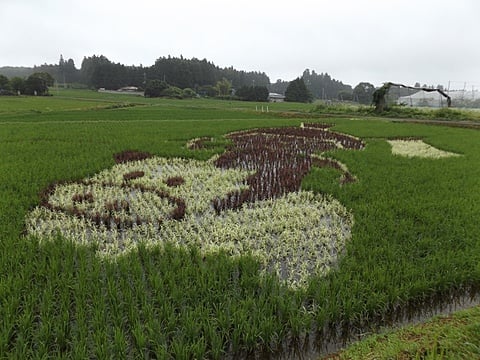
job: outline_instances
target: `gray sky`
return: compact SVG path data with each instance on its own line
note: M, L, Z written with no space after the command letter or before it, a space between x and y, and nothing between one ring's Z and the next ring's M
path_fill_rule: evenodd
M433 85L451 83L453 88L463 88L465 82L480 89L480 0L466 0L261 0L228 1L222 0L73 0L0 0L0 66L31 66L46 63L57 63L61 53L65 59L72 58L79 69L84 56L104 55L112 61L130 65L150 66L161 56L178 56L204 58L222 67L232 66L239 70L266 72L272 83L278 79L293 80L307 68L319 73L327 72L334 78L354 86L363 80L379 85L387 80L412 85L417 82Z

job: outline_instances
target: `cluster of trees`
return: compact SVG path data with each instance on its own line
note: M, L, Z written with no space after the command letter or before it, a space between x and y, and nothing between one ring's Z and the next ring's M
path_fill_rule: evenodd
M113 62L103 55L84 57L79 70L72 59L65 60L61 54L58 64L46 64L29 68L20 68L8 67L0 68L0 72L7 76L0 76L0 94L34 94L43 95L48 94L48 86L52 86L54 82L61 84L75 84L91 88L118 89L125 86L135 86L145 91L145 96L165 96L181 98L194 96L223 97L232 97L248 101L267 101L269 92L285 94L287 101L307 102L314 99L352 101L370 105L375 88L371 83L361 82L353 88L333 78L327 73L317 73L313 70L306 69L300 77L292 81L279 80L271 85L268 76L263 72L248 72L236 70L232 67L221 68L205 59L201 60L194 58L190 59L167 56L158 58L152 66L129 66ZM400 89L395 93L396 97L408 95L413 91L408 89ZM418 82L414 87L420 87Z
M366 82L362 82L355 86L355 87L352 92L352 100L361 104L369 105L372 103L373 95L376 89L374 85L370 83Z
M243 86L236 91L235 95L240 99L246 101L251 101L264 102L268 101L269 92L267 87L265 86Z
M303 73L302 77L308 89L311 93L314 98L326 100L352 100L349 98L349 94L352 94L352 86L344 84L340 81L333 79L328 73L324 73L318 74L313 70L306 69Z
M15 95L19 94L36 95L48 95L48 88L54 84L54 80L52 76L48 73L44 72L35 72L29 76L25 79L18 77L13 77L10 79L5 76L0 74L0 95Z
M324 73L318 74L313 70L306 69L303 73L301 77L312 97L313 98L327 100L336 100L349 101L353 100L353 92L352 87L332 78L328 73ZM286 94L286 91L290 83L289 81L283 81L279 79L274 83L270 85L270 90L275 93Z
M268 96L268 91L285 94L290 82L279 80L275 84L270 84L270 78L263 72L248 72L236 70L232 67L221 68L205 59L201 60L195 58L189 59L181 57L159 57L152 66L127 66L123 64L113 62L103 55L84 57L80 69L76 68L73 59L65 60L61 54L58 64L46 64L32 68L3 68L8 74L26 77L34 73L49 73L57 84L79 84L91 88L118 89L125 86L135 86L141 89L146 89L149 82L156 81L151 84L150 89L155 84L154 89L162 81L168 84L175 92L176 96L180 95L177 89L190 89L203 96L230 96L235 88L237 97L247 100L265 101ZM352 96L352 90L350 86L331 78L327 73L318 74L307 69L303 73L302 78L310 93L310 97L333 100L338 98L341 91L345 92L344 96L348 101Z
M80 83L92 88L118 89L125 86L134 86L145 89L148 81L153 80L164 81L171 86L183 89L189 88L209 92L202 87L215 87L218 82L225 78L236 88L253 84L267 86L270 81L266 73L238 71L232 67L226 68L221 68L206 60L193 59L170 57L162 57L156 60L155 64L149 67L139 66L127 66L123 64L113 62L103 55L94 55L89 57L84 57L80 69L76 69L72 59L64 60L62 55L58 64L52 65L45 64L35 69L52 75L56 82L61 84L68 83Z
M149 80L145 88L144 93L144 97L165 97L182 99L185 98L192 98L197 96L197 93L193 89L189 88L181 89L175 86L171 86L166 82L162 80Z
M151 67L137 66L129 66L113 62L103 55L84 57L80 69L76 68L73 59L65 60L61 54L59 64L46 64L32 68L1 68L0 71L5 72L13 78L24 78L25 83L33 73L49 74L53 80L48 83L67 84L98 89L102 88L115 90L125 86L134 86L147 91L146 96L190 97L194 95L229 97L234 89L240 89L253 84L257 87L267 87L270 81L266 73L238 71L232 67L226 68L221 68L206 60L193 59L177 58L169 56L159 58ZM27 88L19 86L17 90L24 94L28 94ZM42 91L36 90L39 95ZM8 91L6 86L4 92ZM7 87L9 92L11 87Z
M33 68L33 73L48 73L53 77L54 81L60 84L66 84L77 83L81 82L79 70L76 67L73 59L64 60L63 56L60 54L59 64L44 64Z
M285 92L285 101L298 102L311 102L313 98L310 91L306 86L303 78L298 78L290 82Z
M270 84L270 80L266 73L238 71L232 67L224 68L220 68L205 59L201 60L194 58L190 59L170 57L171 56L158 58L154 65L145 71L147 78L164 80L171 85L181 88L191 88L195 89L204 86L213 86L223 79L227 79L233 88L239 89L243 86L256 85L260 86L262 85L266 86Z

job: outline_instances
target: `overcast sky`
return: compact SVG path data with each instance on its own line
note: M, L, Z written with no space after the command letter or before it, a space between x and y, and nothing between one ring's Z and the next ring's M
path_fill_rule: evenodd
M31 66L46 63L57 63L61 54L67 59L72 58L79 69L84 56L104 55L112 61L130 65L152 66L157 58L170 55L209 60L221 67L233 67L240 70L265 72L273 83L278 79L293 80L308 68L318 73L327 72L334 78L353 86L364 80L380 86L385 80L410 84L447 85L450 80L452 87L463 88L464 83L480 88L480 0L470 0L261 0L228 1L220 0L0 0L0 66Z

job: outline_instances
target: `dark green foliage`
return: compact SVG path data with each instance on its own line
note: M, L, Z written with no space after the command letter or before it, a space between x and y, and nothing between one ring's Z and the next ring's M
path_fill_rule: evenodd
M165 81L157 80L149 80L145 89L144 96L149 98L162 97L181 99L185 96L191 98L196 96L195 92L191 88L185 91L177 87L168 85Z
M373 94L375 90L375 86L367 82L360 82L353 90L353 100L358 102L361 104L369 105L373 102L372 101Z
M35 73L31 75L26 79L25 84L25 93L29 95L39 95L39 96L48 94L48 88L53 85L54 81L53 77L48 73L42 72L40 73Z
M14 77L10 79L10 86L13 92L14 91L16 93L21 93L21 94L25 92L25 80L19 77Z
M342 90L338 92L337 96L337 100L344 101L352 101L353 99L353 90Z
M5 76L0 74L0 96L7 95L13 95L14 93L12 91L11 85L8 78Z
M57 72L55 77L59 83L64 85L68 83L74 83L79 81L79 72L76 68L73 59L64 60L61 54L57 70Z
M169 87L162 91L161 96L166 97L180 99L184 98L183 97L183 93L182 89L179 88L174 86L169 86Z
M6 90L10 88L9 79L5 76L0 74L0 90Z
M64 85L67 83L72 83L80 81L80 72L75 66L73 59L64 60L63 56L60 54L60 59L58 64L45 64L38 66L33 66L32 72L42 72L50 74L56 83ZM23 70L17 73L13 73L17 76L21 77L25 77Z
M146 87L145 86L144 96L147 97L159 97L163 96L163 92L169 88L169 86L165 81L157 80L150 80L149 82L148 80Z
M196 92L193 89L189 88L185 88L184 90L183 88L182 97L185 98L194 98L198 96Z
M248 72L237 70L232 67L226 68L220 68L206 59L201 60L194 58L190 59L171 57L161 57L157 59L154 65L146 67L142 66L128 66L110 61L105 55L94 55L84 58L78 71L72 59L65 60L61 55L58 64L46 64L32 68L14 68L4 67L0 68L0 72L8 77L15 76L25 77L34 72L45 72L51 75L57 83L71 86L72 83L81 83L95 89L102 88L116 90L125 86L135 86L143 89L148 80L163 80L172 86L182 89L191 88L202 94L201 88L205 86L214 86L222 77L226 79L237 88L254 83L259 86L267 86L271 82L265 72ZM215 96L209 93L210 97Z
M381 87L375 90L372 96L372 103L375 107L375 112L378 113L382 113L387 107L386 96L390 88L390 84L386 83Z
M291 81L287 88L285 92L285 101L294 102L309 102L312 100L312 96L310 92L307 88L303 79L302 78L298 78L292 81Z
M352 89L350 85L346 85L339 81L332 78L328 73L324 73L318 74L313 70L306 69L303 73L302 77L309 90L312 94L313 98L325 100L335 100L339 99L340 92L342 92L343 96L340 100L352 100L345 97L347 93L352 93Z
M263 86L243 86L236 91L236 96L237 96L241 99L247 101L253 101L264 102L268 101L268 97L269 93L267 87Z
M218 93L217 89L214 86L210 85L205 85L198 88L198 93L200 96L207 97L214 97L219 94Z
M115 90L125 86L133 85L140 86L144 85L145 76L141 68L127 67L125 65L118 63L114 63L104 56L102 55L83 59L80 74L81 81L93 88L103 88Z
M82 82L87 84L92 87L97 88L103 87L109 89L117 89L123 86L131 85L141 87L145 86L145 80L163 80L172 86L182 89L188 88L195 89L199 89L205 86L213 86L224 77L236 86L240 86L253 83L252 81L259 85L269 85L269 78L263 73L238 71L232 68L221 69L205 59L201 60L194 58L190 59L170 57L162 57L157 59L154 65L147 67L127 66L120 64L113 63L103 55L84 58L80 72ZM198 90L199 94L203 91Z

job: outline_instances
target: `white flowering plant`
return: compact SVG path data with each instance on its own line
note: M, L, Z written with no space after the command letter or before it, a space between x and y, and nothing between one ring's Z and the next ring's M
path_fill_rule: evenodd
M409 157L415 157L436 159L450 157L455 157L461 155L454 153L438 149L430 145L419 139L395 139L393 140L387 140L392 148L392 154L400 156Z

